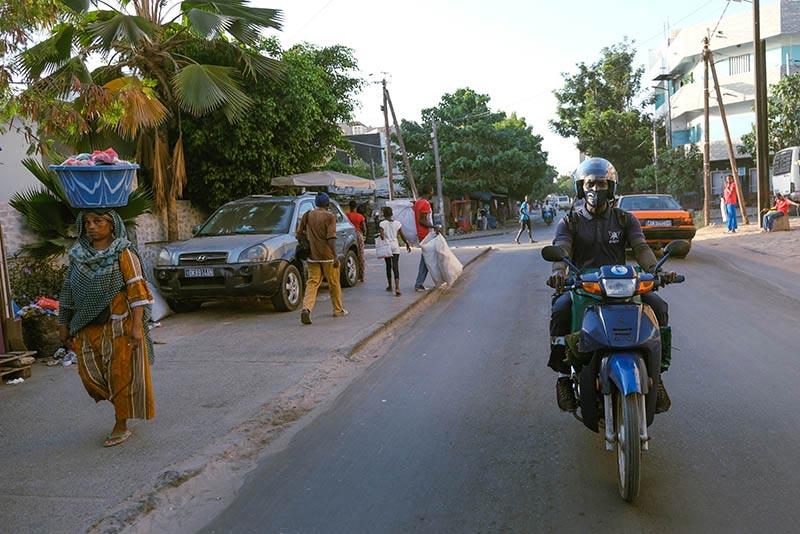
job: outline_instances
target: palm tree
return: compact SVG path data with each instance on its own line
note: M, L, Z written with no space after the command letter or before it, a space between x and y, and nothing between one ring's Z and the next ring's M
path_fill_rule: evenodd
M22 52L15 65L29 85L16 99L15 105L21 114L37 122L40 134L39 147L46 153L55 137L74 147L112 136L134 142L136 158L149 178L157 208L167 213L169 239L177 239L177 199L181 196L187 179L184 159L181 113L199 116L220 109L231 123L243 116L251 102L241 83L244 76L255 78L280 74L280 63L255 51L262 30L281 28L279 10L251 7L246 0L60 0L67 8L46 39ZM235 59L234 66L203 64L196 61L185 52L195 46L213 46L228 47ZM92 71L87 66L100 58L105 65Z

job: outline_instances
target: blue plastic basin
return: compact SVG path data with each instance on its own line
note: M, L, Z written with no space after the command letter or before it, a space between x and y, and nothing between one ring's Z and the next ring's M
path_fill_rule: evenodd
M135 172L140 167L136 164L130 164L83 166L49 165L50 169L56 172L61 182L67 196L70 205L74 208L84 209L89 208L106 208L121 207L127 205Z

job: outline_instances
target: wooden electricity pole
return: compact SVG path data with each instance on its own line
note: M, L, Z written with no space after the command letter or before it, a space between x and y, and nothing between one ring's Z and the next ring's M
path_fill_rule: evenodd
M737 192L738 200L744 224L750 224L747 213L744 194L741 187L736 160L728 125L725 108L723 103L721 90L718 79L714 62L713 53L708 49L708 58L707 63L710 67L714 83L716 95L717 99L726 140L729 160L731 167L731 173L734 179Z
M704 72L704 134L703 157L703 170L704 174L703 178L704 188L704 211L703 218L705 227L710 224L710 200L711 188L710 165L710 137L709 98L709 39L707 36L703 41L704 45L703 50Z
M384 85L385 99L388 103L389 108L397 134L402 154L403 161L406 172L406 177L410 186L415 201L418 197L418 192L410 163L404 142L401 129L397 119L390 95Z
M391 134L388 117L388 93L386 87L385 77L382 81L383 91L383 106L382 106L385 122L385 133L386 151L387 169L389 200L393 200L394 196L393 177L392 170L393 166L391 148Z

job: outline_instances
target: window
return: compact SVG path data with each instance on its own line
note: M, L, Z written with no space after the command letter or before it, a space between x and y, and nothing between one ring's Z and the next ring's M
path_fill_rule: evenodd
M734 56L729 58L729 75L734 75L751 72L750 63L750 54L742 54L744 55Z
M336 216L336 220L337 224L339 224L345 221L345 216L338 204L332 204L331 209L332 213Z
M282 234L288 232L292 208L291 202L248 202L239 204L234 203L223 206L216 211L203 226L197 234L199 236L209 236L239 234Z
M297 212L297 219L299 225L299 221L305 213L313 209L314 207L313 201L303 201L300 205Z

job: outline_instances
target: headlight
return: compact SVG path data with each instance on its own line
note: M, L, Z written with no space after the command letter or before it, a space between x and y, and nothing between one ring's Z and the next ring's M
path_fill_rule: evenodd
M637 280L634 278L632 279L606 279L602 281L605 292L608 297L617 298L623 298L632 297L635 293L637 284Z
M172 258L170 253L168 249L162 248L159 252L156 262L156 266L167 266L172 264Z
M238 259L238 263L253 262L264 262L269 260L269 250L263 245L259 244L244 250L240 255Z

